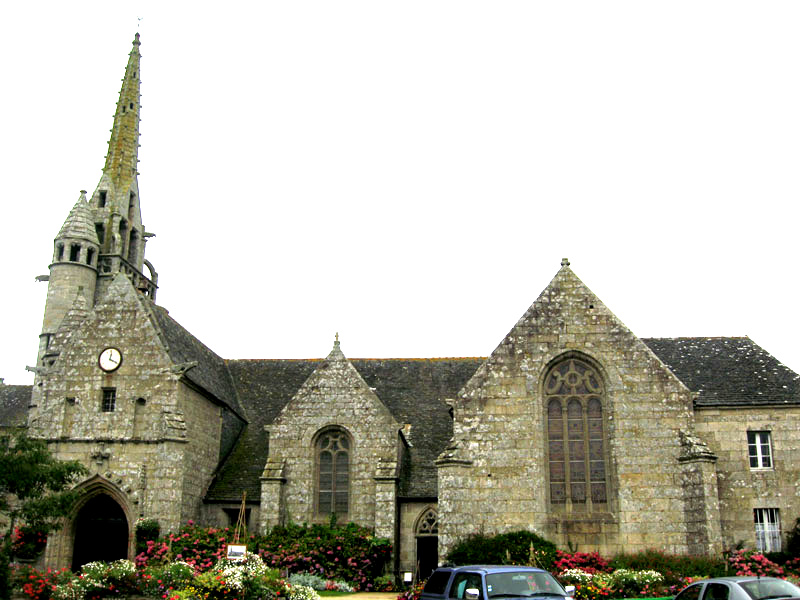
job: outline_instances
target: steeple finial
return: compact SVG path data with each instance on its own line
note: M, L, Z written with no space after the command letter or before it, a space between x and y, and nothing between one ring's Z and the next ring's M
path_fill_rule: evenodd
M140 84L139 72L140 58L139 45L140 47L139 33L136 32L121 88L113 125L105 165L102 172L111 179L116 190L129 189L137 173L139 138Z

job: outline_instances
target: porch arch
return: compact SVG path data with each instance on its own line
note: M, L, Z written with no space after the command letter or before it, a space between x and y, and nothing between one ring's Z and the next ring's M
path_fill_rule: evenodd
M83 564L97 560L110 561L122 558L131 558L133 549L133 520L126 496L123 492L103 477L97 475L76 487L83 493L67 520L64 529L54 537L54 546L46 558L48 564L54 564L60 566L71 566L73 570L79 569Z

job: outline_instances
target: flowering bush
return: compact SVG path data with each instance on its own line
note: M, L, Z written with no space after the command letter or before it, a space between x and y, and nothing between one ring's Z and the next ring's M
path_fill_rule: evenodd
M663 595L663 575L653 570L636 571L625 569L618 569L611 573L597 571L593 573L580 569L565 569L558 574L561 581L567 585L574 585L576 589L575 597L581 600L595 600L608 597L630 597L634 596L655 597Z
M289 589L288 600L320 600L319 594L311 588L300 585L298 586L293 586Z
M406 591L400 594L397 598L397 600L418 600L423 590L427 580L423 580L416 583L413 587Z
M42 529L32 525L25 524L14 528L12 535L12 553L16 558L27 559L35 559L44 549L47 542L47 533Z
M600 556L597 552L585 553L580 552L568 553L561 551L556 551L556 559L554 563L553 570L557 572L561 572L568 569L578 569L591 574L599 572L611 572L612 570L607 561Z
M139 572L139 588L143 594L159 598L167 595L174 590L180 590L191 584L195 576L194 568L186 562L178 561L169 564L149 567Z
M388 539L374 537L370 530L353 524L343 526L325 525L275 527L267 536L249 536L240 542L246 544L251 551L261 556L268 566L294 573L310 573L327 580L349 582L354 589L373 590L375 578L381 575L393 549ZM176 533L144 543L145 550L136 556L136 564L141 569L180 560L190 564L198 573L210 570L225 554L227 542L232 541L233 533L227 528L200 528L190 522Z
M52 598L63 598L57 592L58 588L67 584L76 578L68 569L54 570L48 569L45 571L41 572L31 567L26 566L16 568L13 579L14 586L26 596L32 600L49 600Z
M83 565L81 574L67 586L71 588L70 592L79 598L88 598L93 599L113 595L126 595L138 590L138 581L136 575L136 567L132 561L122 559L111 563L99 562L93 562ZM62 590L65 594L68 590Z
M737 575L752 576L762 576L785 577L786 574L784 569L776 563L766 558L763 554L745 550L737 550L732 553L728 559L729 565Z

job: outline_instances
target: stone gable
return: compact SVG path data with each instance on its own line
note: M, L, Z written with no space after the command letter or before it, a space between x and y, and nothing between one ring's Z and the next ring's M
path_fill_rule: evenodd
M505 531L522 528L533 529L561 544L588 544L608 552L648 546L653 524L674 517L668 529L661 532L664 546L676 551L685 550L686 533L682 526L683 508L679 484L680 430L691 426L691 393L650 349L619 321L565 264L561 270L454 400L454 442L439 461L440 536L446 550L455 540L477 531ZM608 501L597 507L554 505L549 498L548 450L543 385L548 368L572 356L592 366L602 380L604 453Z
M341 520L345 519L386 532L393 531L394 520L393 516L399 465L401 426L340 350L338 340L330 354L309 377L268 428L270 453L264 473L264 483L262 487L262 527L273 525L289 520L296 522L314 522L327 521L330 515L320 511L316 503L317 471L315 448L319 434L329 428L344 431L350 440L349 465L349 509L347 514L336 516Z

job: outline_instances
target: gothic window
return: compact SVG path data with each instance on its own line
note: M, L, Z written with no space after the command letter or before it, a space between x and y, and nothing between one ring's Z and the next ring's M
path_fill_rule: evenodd
M321 515L329 515L333 513L340 515L347 515L349 508L350 466L351 443L348 435L342 429L329 429L319 435L315 446L317 471L316 483L317 491L317 513Z
M438 535L438 517L436 511L432 508L426 511L419 520L417 528L417 536L434 535Z
M545 379L545 398L549 462L550 498L552 504L603 504L607 502L607 484L603 421L603 385L600 376L588 363L576 358L569 358L559 363L549 371Z
M100 190L99 192L98 203L98 207L103 209L106 205L107 199L107 191L105 190Z
M70 256L69 260L75 262L79 261L79 258L81 247L79 244L71 244L70 249Z
M87 264L92 265L94 260L94 250L93 248L89 248L87 249L86 262Z
M63 259L64 253L64 245L62 244L57 244L56 249L56 260L60 261L61 260Z

